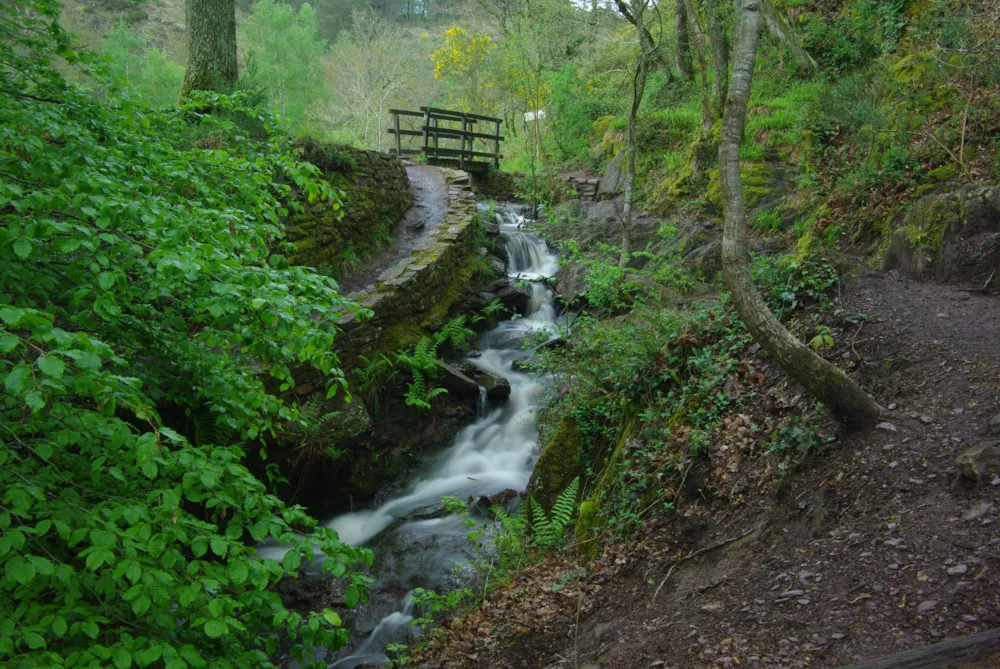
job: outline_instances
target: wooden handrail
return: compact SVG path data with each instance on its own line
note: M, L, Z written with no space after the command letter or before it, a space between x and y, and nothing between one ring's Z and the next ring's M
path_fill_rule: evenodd
M396 137L394 151L397 156L423 154L431 160L453 165L457 163L460 169L488 169L489 163L476 162L475 158L488 158L494 168L499 167L500 153L500 143L504 138L499 134L501 119L463 112L427 107L422 107L420 112L394 109L389 110L393 117L392 127L387 131ZM400 128L400 117L420 118L424 122L415 128ZM403 148L402 141L403 137L420 137L422 145L420 149ZM495 133L478 132L474 129L479 122L486 122L495 124ZM440 146L440 140L458 140L461 148L445 148ZM492 146L493 151L475 151L476 140ZM460 127L441 127L442 123L460 124Z

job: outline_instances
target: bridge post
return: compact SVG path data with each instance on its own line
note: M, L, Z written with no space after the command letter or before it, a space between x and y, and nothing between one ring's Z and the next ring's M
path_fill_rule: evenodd
M425 155L427 154L428 144L428 135L430 123L430 110L425 108L424 110L423 127L423 150Z
M399 117L399 113L393 112L394 125L396 145L396 154L397 158L402 158L401 141L400 128Z
M496 119L495 124L494 154L494 168L497 169L499 168L499 152L500 142L499 137L500 127L501 121Z
M461 123L461 146L459 160L461 170L465 170L466 133L467 131L467 123L465 114L462 112Z

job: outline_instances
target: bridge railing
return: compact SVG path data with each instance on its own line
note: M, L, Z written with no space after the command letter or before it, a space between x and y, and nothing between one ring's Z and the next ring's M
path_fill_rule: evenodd
M456 166L460 169L473 171L499 167L500 142L505 138L499 135L501 119L480 115L436 108L422 107L420 111L390 109L393 119L393 126L387 130L396 137L394 152L398 156L424 154L432 164ZM413 148L413 141L403 141L408 138L419 138L419 148ZM492 125L492 133L479 131L486 125ZM476 159L487 159L486 163Z

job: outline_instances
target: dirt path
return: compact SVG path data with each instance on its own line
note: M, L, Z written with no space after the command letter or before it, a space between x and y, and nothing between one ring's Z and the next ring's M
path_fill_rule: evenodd
M432 167L420 165L408 165L406 169L414 194L413 202L398 227L398 231L393 243L367 262L357 273L352 273L341 282L341 289L346 295L371 290L375 286L379 274L393 265L409 256L421 239L436 230L442 222L448 206L447 186L440 171Z
M847 333L858 366L855 372L883 405L893 407L883 428L834 446L828 454L813 458L801 473L790 475L779 489L751 489L738 500L708 497L687 502L676 516L652 522L640 536L591 563L577 559L535 567L466 622L453 627L443 651L418 667L573 668L837 667L1000 626L1000 477L974 484L958 480L955 457L974 444L1000 441L1000 425L988 437L989 423L1000 415L1000 300L950 287L866 271L846 286L843 300L849 311L867 313L871 319ZM976 666L1000 666L1000 656Z

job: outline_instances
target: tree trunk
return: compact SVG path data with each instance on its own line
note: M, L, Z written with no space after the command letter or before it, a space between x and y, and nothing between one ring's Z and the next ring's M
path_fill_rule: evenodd
M818 72L819 68L816 62L795 38L793 29L780 9L776 9L769 0L761 0L764 16L769 32L774 39L788 48L797 62L812 74Z
M676 67L682 78L688 80L693 79L693 66L689 40L688 18L684 0L675 0L675 38L676 42L675 55Z
M179 100L183 102L193 90L215 91L226 91L236 83L238 75L235 12L234 0L186 0L187 64Z
M720 178L725 212L725 223L722 246L723 272L737 311L753 336L785 372L831 409L838 420L853 428L871 427L878 419L882 409L852 380L799 341L774 317L754 285L748 267L746 216L743 189L740 174L739 157L751 87L761 20L761 0L743 0L739 14L732 79L727 98L719 149Z
M727 93L729 71L729 46L719 18L718 9L718 0L706 0L707 30L712 49L712 56L714 72L713 81L713 98L715 114L721 118L724 112L724 105Z
M643 29L639 30L639 54L636 73L633 80L632 101L629 113L627 131L625 188L622 218L622 244L620 260L620 266L625 267L630 259L632 240L632 222L634 214L635 187L636 131L639 111L646 83L649 61L652 56L642 36L644 28L644 4L649 0L635 0L633 5L635 18Z
M619 12L624 18L635 26L639 32L640 47L651 54L650 59L654 57L661 62L666 76L666 82L671 83L674 79L674 74L672 70L671 65L661 45L656 43L644 22L641 24L637 21L634 14L624 0L614 0Z

